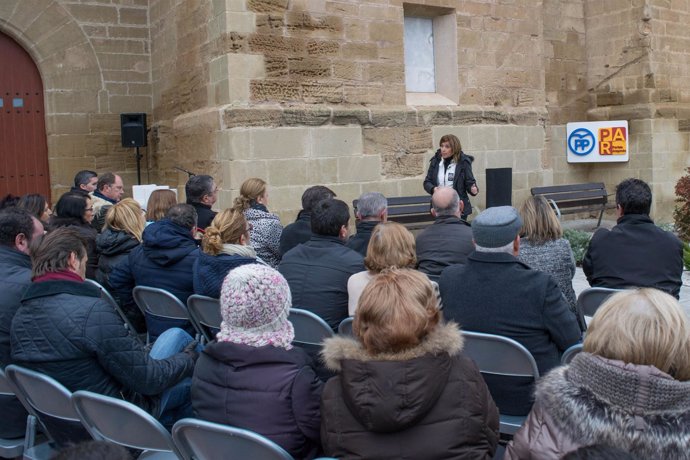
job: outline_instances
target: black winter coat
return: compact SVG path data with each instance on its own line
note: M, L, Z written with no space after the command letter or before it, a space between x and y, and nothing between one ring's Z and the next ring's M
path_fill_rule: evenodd
M31 283L13 320L11 331L12 359L17 364L46 374L56 379L71 391L86 390L114 397L128 396L134 393L150 396L157 395L193 373L194 361L190 355L182 353L160 360L151 359L142 345L128 333L118 315L109 304L102 300L98 288L83 283L71 281L45 281Z
M281 233L279 251L282 256L291 249L302 243L306 243L312 237L311 224L311 213L301 210L298 214L297 219L292 223L286 226Z
M221 291L224 280L228 273L233 269L246 264L257 263L256 258L250 258L237 255L221 254L213 256L200 251L197 259L194 264L193 271L193 281L194 293L218 299Z
M461 151L459 165L457 165L453 181L453 187L457 192L464 205L462 217L464 219L473 212L469 197L472 185L476 185L476 180L473 174L472 168L473 156L467 155ZM438 170L443 161L441 155L440 148L430 160L426 178L423 184L425 191L430 194L433 194L433 189L439 185L438 180Z
M293 306L309 310L321 317L335 330L341 321L348 316L348 298L347 283L350 276L364 270L363 257L358 253L346 247L338 237L315 235L308 242L297 246L284 255L278 269L288 282L292 296Z
M462 353L463 340L456 324L438 325L418 346L401 352L374 356L369 355L358 342L351 338L337 337L326 341L323 353L326 365L340 374L328 381L323 392L321 407L321 436L325 454L341 459L492 459L498 440L498 411L476 365Z
M629 287L650 287L662 290L678 298L682 284L683 258L682 243L676 236L657 227L648 215L628 214L618 219L617 225L610 230L600 229L594 233L583 261L583 270L591 286L621 289Z
M52 216L50 223L50 229L53 230L62 227L70 228L76 230L86 241L86 249L88 257L86 271L86 278L92 279L96 280L96 273L98 266L99 256L96 247L96 238L98 234L95 228L85 222L80 218L61 218L57 216Z
M214 422L248 429L259 433L277 443L297 459L314 457L319 449L319 434L320 418L319 403L323 385L314 372L311 360L301 348L287 350L271 346L254 347L226 342L212 342L205 348L196 365L191 391L193 407L197 417Z
M217 214L217 212L213 211L211 207L207 205L200 203L193 203L187 202L194 207L197 212L198 218L197 224L197 228L203 230L210 225Z
M99 258L98 269L96 273L96 281L110 291L109 277L115 265L122 262L131 251L141 243L138 240L126 232L113 230L109 228L105 228L96 238L96 248L100 255Z
M351 237L346 244L347 247L359 253L366 258L368 245L371 238L371 235L375 226L381 222L378 221L360 221L356 223L356 234Z
M455 216L438 216L432 225L427 227L416 236L417 269L428 275L439 276L447 266L466 263L467 256L474 251L473 237L470 225L465 221Z

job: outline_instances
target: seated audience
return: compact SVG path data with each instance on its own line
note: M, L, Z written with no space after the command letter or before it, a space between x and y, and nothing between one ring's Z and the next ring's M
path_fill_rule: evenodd
M516 209L509 206L487 208L472 221L472 230L476 251L469 256L466 264L450 266L443 271L439 283L446 319L458 322L466 330L506 336L522 344L533 355L541 375L559 365L562 352L580 341L581 333L576 317L569 308L555 280L549 275L531 268L517 259L520 246L519 231L523 224ZM502 415L526 415L531 408L532 379L525 377L507 377L496 375L484 375Z
M264 180L257 178L251 178L244 181L240 189L240 196L235 199L234 208L243 212L247 221L250 225L250 244L255 250L258 258L274 268L278 266L281 256L279 251L280 237L283 229L278 216L268 211L268 191Z
M303 350L292 345L294 330L288 319L291 300L288 284L278 272L266 265L252 264L239 267L230 272L223 283L221 298L222 325L216 341L210 343L203 351L196 367L192 387L192 403L197 416L202 419L252 430L274 441L296 458L313 459L320 448L319 435L320 417L319 406L322 384L315 374L311 360Z
M212 206L216 203L218 195L218 188L213 178L208 175L193 175L188 180L185 186L186 200L187 204L193 206L197 213L198 217L197 228L202 231L212 222L217 213L212 210Z
M582 446L601 443L614 445L644 459L687 459L690 435L690 321L680 305L672 296L657 290L646 288L621 292L610 297L600 308L589 325L582 352L576 355L570 365L556 369L541 379L537 386L535 405L522 428L517 432L506 453L506 459L523 459L528 458L555 459Z
M83 282L87 263L87 255L83 238L75 229L59 228L46 235L32 254L33 278L12 321L11 330L11 358L14 363L53 377L71 391L87 390L113 397L140 401L151 411L154 406L150 397L159 396L159 404L154 415L169 414L184 404L184 398L178 398L183 388L174 386L192 374L196 357L193 339L181 330L171 330L148 352L124 327L121 319L109 303L103 300L99 289Z
M19 307L22 296L31 282L31 269L30 248L39 242L44 232L42 223L26 210L12 207L7 209L0 210L0 368L4 369L7 365L11 364L10 353L10 328L13 316ZM21 403L13 396L0 395L0 438L9 439L23 437L27 414Z
M377 275L364 290L354 319L353 330L355 338L337 337L326 340L322 354L327 366L340 374L326 382L321 403L321 438L326 455L344 459L442 459L455 458L492 459L498 440L498 411L476 365L462 353L463 339L456 323L443 323L431 284L426 276L413 270L392 270Z
M5 196L1 199L0 200L0 210L16 206L18 203L20 199L21 198L10 193Z
M86 277L90 279L95 279L98 266L98 253L96 247L96 239L98 232L92 227L92 223L94 216L92 201L89 195L71 192L62 195L55 206L55 213L52 215L49 226L51 230L63 227L68 227L77 230L81 236L85 239L88 258L88 263L86 269Z
M177 204L177 197L174 191L165 189L159 189L152 192L147 202L146 213L146 220L148 225L164 218L171 207Z
M470 226L462 217L464 205L456 190L448 185L434 188L432 199L432 207L431 211L435 219L433 224L427 227L416 236L417 267L420 271L437 278L446 267L455 264L463 264L467 262L467 256L475 250L472 241L472 232Z
M193 237L197 216L195 209L189 204L179 204L170 208L166 218L146 227L142 236L142 244L133 249L124 261L113 268L109 280L114 292L123 304L133 301L131 291L136 286L146 286L164 289L174 295L184 304L193 292L193 267L199 253L197 242ZM155 316L146 314L146 324L150 340L155 340L157 336L170 327L181 327L192 333L193 330L189 322Z
M226 209L216 215L211 224L207 227L201 243L201 251L193 269L193 279L194 293L214 298L219 298L224 279L231 270L242 265L256 263L256 252L250 245L249 226L242 212L234 209Z
M523 225L521 229L520 249L518 259L534 269L550 274L558 284L572 312L577 316L582 330L586 329L583 318L578 314L576 307L577 299L573 287L572 282L576 269L574 256L569 241L563 237L563 232L560 222L552 208L543 196L532 196L526 200L520 210Z
M364 270L363 257L358 253L344 246L348 233L349 209L345 202L334 199L325 199L314 206L311 217L311 227L313 235L309 241L293 248L284 255L278 269L288 281L292 295L293 306L309 310L321 317L335 330L341 321L348 316L348 297L347 284L350 276Z
M100 233L104 225L105 215L110 206L120 201L124 193L124 188L122 179L120 176L110 172L106 172L98 178L96 190L92 192L93 206L93 219L92 226Z
M644 181L631 178L623 181L616 188L617 225L611 230L600 228L593 235L583 260L582 267L590 286L620 289L630 287L651 287L660 289L678 298L682 284L683 252L681 241L674 235L657 227L649 216L652 200L651 190Z
M281 257L288 251L299 244L309 241L312 235L311 228L311 213L314 206L320 201L326 199L333 198L337 195L327 187L318 185L308 188L303 194L301 198L302 209L298 214L297 219L292 223L286 226L281 234L279 250Z
M19 207L27 210L45 226L48 225L52 212L44 196L40 194L28 194L21 197L17 205Z
M387 221L387 200L383 194L376 192L368 192L362 194L358 200L355 212L356 220L356 234L350 237L346 245L350 248L358 252L364 257L367 255L367 248L374 228L378 223Z
M354 316L360 296L367 284L378 274L384 270L395 268L409 268L414 269L416 263L414 235L401 224L394 222L382 222L375 227L371 236L366 253L364 264L367 270L355 274L350 277L347 284L348 292L348 312L350 316ZM438 291L438 284L432 281L436 295L440 298Z
M145 224L143 212L138 203L133 198L125 198L108 209L105 219L105 225L103 231L97 236L96 245L99 255L98 269L96 273L96 279L108 292L112 290L109 280L111 272L117 264L125 262L128 255L132 250L140 245ZM145 332L146 328L144 317L139 308L133 303L122 303L123 310L138 332Z
M98 176L96 172L88 170L81 170L75 175L74 180L74 184L69 191L72 193L79 193L83 194L88 195L96 191L98 182Z

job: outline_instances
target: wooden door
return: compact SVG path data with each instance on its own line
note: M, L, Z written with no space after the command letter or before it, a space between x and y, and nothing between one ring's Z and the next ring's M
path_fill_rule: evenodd
M10 193L17 195L29 193L41 193L50 201L50 182L49 178L42 79L36 66L31 57L20 45L7 35L0 33L0 197Z

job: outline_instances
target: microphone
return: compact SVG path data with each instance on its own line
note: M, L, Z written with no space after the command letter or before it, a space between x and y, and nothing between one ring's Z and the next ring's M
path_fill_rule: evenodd
M183 168L176 166L172 166L174 167L172 168L185 173L190 177L195 176L196 174L190 171Z

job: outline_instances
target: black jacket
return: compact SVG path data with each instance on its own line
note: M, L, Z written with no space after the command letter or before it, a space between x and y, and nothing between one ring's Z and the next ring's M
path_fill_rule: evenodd
M581 334L575 314L571 311L556 282L550 275L532 269L509 254L473 252L469 257L466 264L449 266L442 273L439 283L445 319L457 321L465 330L501 335L514 339L527 348L533 355L541 375L560 364L560 356L565 349L580 341ZM487 376L486 380L501 413L516 415L526 415L531 407L531 384L522 378L511 380L504 377Z
M194 263L193 272L193 283L194 293L218 299L220 296L222 285L227 274L233 269L242 265L248 264L257 263L256 258L245 257L237 255L221 254L213 256L200 251L198 258Z
M457 165L453 181L453 187L457 192L464 205L462 217L465 218L472 213L472 207L469 200L469 196L472 185L476 185L476 180L473 174L472 168L473 156L467 155L461 151L459 165ZM438 170L439 166L442 162L440 148L429 162L428 172L423 184L425 191L430 194L433 194L433 190L438 184Z
M72 281L45 281L31 283L12 322L11 333L12 359L15 363L51 376L67 387L71 391L86 390L114 397L121 397L136 393L149 396L156 395L192 374L194 361L190 355L182 353L160 360L151 359L142 345L127 332L120 318L110 305L100 298L100 291L94 286Z
M96 242L96 248L100 255L96 275L96 280L107 289L110 290L109 278L114 266L126 259L126 256L136 247L140 244L138 240L131 235L123 231L116 231L106 227L97 237Z
M217 213L210 208L212 207L201 203L191 202L187 203L191 205L197 210L198 218L197 227L202 230L209 226L215 217Z
M438 216L432 225L428 226L416 236L417 269L428 275L440 276L443 269L450 265L466 263L467 257L474 249L473 239L471 227L466 221L454 216Z
M281 256L288 252L289 250L302 243L306 243L312 237L311 226L311 213L301 210L298 214L297 218L294 223L287 225L283 230L280 237L280 244L279 249Z
M52 216L49 226L53 230L61 227L65 227L76 230L86 241L86 249L88 258L86 270L86 277L90 279L96 279L96 273L98 266L99 255L96 246L96 238L98 234L97 230L79 218L61 218L57 216Z
M348 316L348 300L347 283L350 276L364 270L363 257L358 253L346 247L342 241L337 237L314 235L308 242L297 246L284 255L278 269L288 282L292 296L293 306L310 310L322 318L335 330L341 321Z
M320 447L319 436L320 417L319 404L323 385L314 372L310 359L300 347L287 350L271 346L255 347L225 342L212 342L203 351L196 366L191 390L192 402L196 416L205 420L251 430L269 438L285 449L295 458L313 458Z
M594 233L583 261L582 268L591 286L612 288L643 287L653 287L664 291L678 298L682 284L683 258L682 243L676 236L657 227L648 215L628 214L618 219L617 225L610 230L600 229Z
M351 237L346 244L346 246L360 253L364 257L366 257L368 246L374 227L380 223L379 221L358 221L356 224L356 234Z

